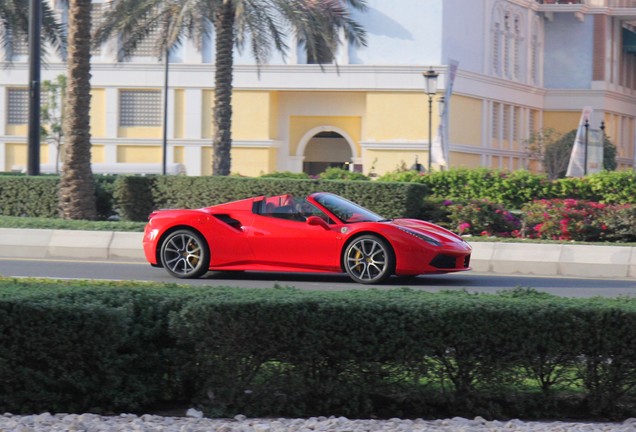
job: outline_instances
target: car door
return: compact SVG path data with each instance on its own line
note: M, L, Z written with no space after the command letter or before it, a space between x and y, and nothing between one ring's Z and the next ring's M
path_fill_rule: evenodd
M309 225L301 213L289 214L272 213L268 214L255 215L251 230L248 235L248 242L253 253L255 263L264 266L271 266L273 270L277 268L291 270L340 271L339 254L340 231L333 225L324 224L318 225ZM324 215L324 220L328 220L328 216Z

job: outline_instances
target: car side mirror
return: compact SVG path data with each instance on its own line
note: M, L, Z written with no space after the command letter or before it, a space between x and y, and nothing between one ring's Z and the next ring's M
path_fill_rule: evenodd
M329 231L329 225L321 218L317 216L310 216L306 219L306 223L313 226L320 226L325 229Z

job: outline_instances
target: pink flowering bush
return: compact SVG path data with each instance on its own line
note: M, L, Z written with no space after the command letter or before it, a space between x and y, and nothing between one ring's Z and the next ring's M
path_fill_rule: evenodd
M473 200L466 203L454 203L450 200L443 203L446 207L448 212L449 227L454 231L462 235L496 236L503 237L508 237L517 235L521 226L520 220L514 215L500 204L494 203L487 200Z
M518 217L499 204L484 200L474 200L467 202L457 202L450 200L435 201L436 213L428 212L430 216L436 215L438 218L429 218L461 235L506 237L569 241L585 241L636 242L636 206L629 204L611 205L595 202L571 199L553 199L551 200L537 200L523 206Z
M601 203L571 199L555 199L551 200L537 200L523 206L523 227L519 235L523 237L556 240L598 241L603 239L608 228L603 219L607 206Z

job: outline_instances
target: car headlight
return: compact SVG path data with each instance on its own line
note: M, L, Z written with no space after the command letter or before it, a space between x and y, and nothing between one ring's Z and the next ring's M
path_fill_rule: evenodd
M441 242L427 235L417 231L402 227L398 227L400 230L411 235L432 245L436 246L440 246Z

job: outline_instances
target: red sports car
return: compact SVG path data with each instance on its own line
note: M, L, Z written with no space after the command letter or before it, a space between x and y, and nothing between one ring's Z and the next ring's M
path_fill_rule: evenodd
M370 284L382 282L392 275L409 276L431 273L445 273L469 270L471 246L459 236L435 224L415 219L386 219L358 205L332 193L317 192L303 198L286 195L267 197L262 196L199 209L158 210L152 213L146 226L143 241L145 256L151 265L164 268L173 276L179 278L197 278L209 271L249 271L346 273L356 282Z

